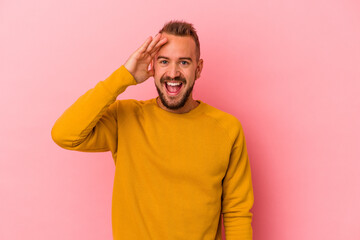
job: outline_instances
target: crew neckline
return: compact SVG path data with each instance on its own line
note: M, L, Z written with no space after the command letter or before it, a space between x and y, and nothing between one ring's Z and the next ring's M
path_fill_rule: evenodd
M206 104L200 100L196 100L199 104L193 109L188 112L184 113L176 113L170 112L166 110L161 108L157 103L157 98L159 98L158 96L156 97L151 99L151 102L155 110L162 113L170 116L181 117L188 117L197 115L202 112L205 107Z

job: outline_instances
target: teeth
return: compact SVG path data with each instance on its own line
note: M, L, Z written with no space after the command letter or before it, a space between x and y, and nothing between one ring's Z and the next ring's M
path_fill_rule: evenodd
M181 84L182 83L176 83L166 82L167 85L173 86L177 86Z

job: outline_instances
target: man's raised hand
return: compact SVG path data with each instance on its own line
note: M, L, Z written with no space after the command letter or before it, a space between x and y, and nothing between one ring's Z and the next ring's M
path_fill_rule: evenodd
M167 38L161 38L161 33L158 33L153 39L150 35L144 43L143 43L141 47L134 52L128 59L124 65L124 66L132 75L135 79L137 83L143 82L150 77L154 75L153 63L151 64L152 59L159 50L161 46L162 46L167 42ZM150 69L148 68L151 63Z

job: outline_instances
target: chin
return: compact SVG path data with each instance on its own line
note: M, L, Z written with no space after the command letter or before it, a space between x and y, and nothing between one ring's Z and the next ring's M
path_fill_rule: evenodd
M167 93L159 92L159 97L163 105L167 108L172 110L176 110L181 108L185 105L188 100L189 99L184 97L186 97L185 95L177 96L176 99L172 99L174 98L170 96L168 96L165 94Z
M159 95L159 97L163 105L167 108L172 110L176 110L181 108L185 106L185 105L188 101L193 89L194 83L190 88L185 90L185 92L181 93L181 94L174 97L175 96L169 96L166 91L159 90L161 89L156 85L156 88Z

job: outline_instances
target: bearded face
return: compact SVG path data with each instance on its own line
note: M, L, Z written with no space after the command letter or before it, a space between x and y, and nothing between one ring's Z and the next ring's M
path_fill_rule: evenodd
M179 36L163 33L162 36L168 39L167 43L163 46L161 48L154 58L154 72L155 70L154 78L157 91L162 104L166 108L172 110L178 110L185 106L187 102L194 101L192 98L192 91L196 80L202 68L202 59L199 61L196 60L196 46L194 41L191 36Z
M192 92L195 81L190 85L183 76L172 78L168 76L163 76L160 80L161 85L156 87L160 99L163 105L167 108L172 110L176 110L182 108L188 100Z

